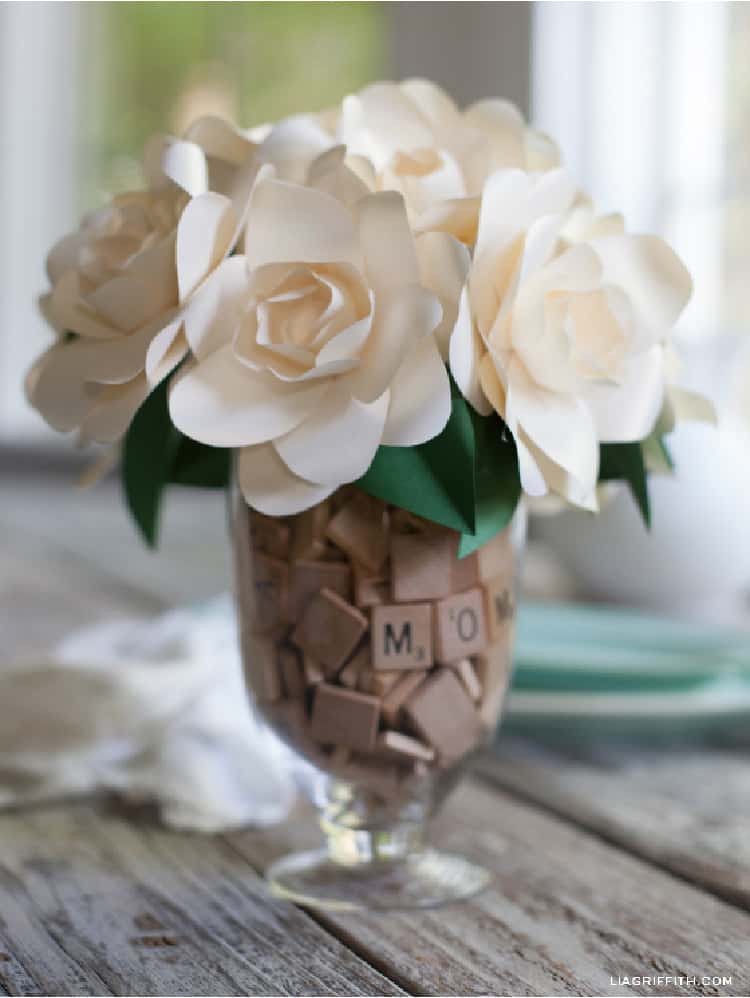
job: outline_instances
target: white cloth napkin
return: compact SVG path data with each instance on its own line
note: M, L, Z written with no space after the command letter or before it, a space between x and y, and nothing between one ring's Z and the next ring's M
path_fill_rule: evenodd
M198 608L176 610L151 621L137 619L100 624L69 636L43 658L0 667L0 808L99 791L115 791L130 800L155 802L165 823L180 828L211 832L250 824L265 825L284 819L295 797L295 779L310 779L312 771L294 762L290 752L252 712L244 691L231 600L225 596Z

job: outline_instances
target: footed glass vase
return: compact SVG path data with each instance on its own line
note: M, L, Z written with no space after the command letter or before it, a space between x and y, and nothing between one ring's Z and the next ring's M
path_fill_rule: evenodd
M246 685L255 708L287 744L325 774L325 792L318 803L325 844L318 850L293 854L277 861L266 874L274 893L309 906L342 909L426 908L473 895L492 879L487 870L459 855L430 847L427 823L462 776L474 753L494 736L509 681L516 601L517 555L524 528L520 517L471 556L458 559L458 534L346 486L314 508L294 516L271 518L249 509L235 487L232 500L237 605Z

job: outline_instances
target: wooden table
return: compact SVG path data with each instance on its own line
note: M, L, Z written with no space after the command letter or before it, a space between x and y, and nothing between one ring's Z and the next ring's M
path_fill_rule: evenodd
M602 745L561 749L506 737L453 796L438 824L437 841L475 856L497 873L493 886L472 901L427 913L342 915L307 912L269 897L261 874L272 857L317 838L311 815L304 807L282 828L207 837L166 831L149 812L124 810L112 801L83 801L0 815L0 994L107 994L476 995L747 994L750 989L750 767L741 751L685 749L671 752ZM202 564L200 587L222 586L226 566L219 507L212 501L181 500L174 508L167 547L171 567L139 551L110 489L81 501L53 486L10 483L0 487L0 627L7 655L40 647L75 625L117 614L152 611L203 592L182 591L191 566Z

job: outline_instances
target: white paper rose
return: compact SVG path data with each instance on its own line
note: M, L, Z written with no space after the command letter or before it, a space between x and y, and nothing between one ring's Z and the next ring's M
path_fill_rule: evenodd
M653 428L664 401L664 340L691 295L690 275L670 248L657 237L625 234L619 215L597 219L575 195L567 176L560 170L536 176L511 169L493 174L483 192L478 234L471 271L462 295L457 322L450 343L450 368L463 393L480 413L499 412L516 439L523 489L534 497L552 491L578 505L594 509L600 442L642 441Z
M401 83L377 82L344 99L337 135L351 155L364 157L372 165L372 188L378 190L398 190L404 195L411 221L420 229L446 228L467 242L472 242L476 224L477 200L487 177L498 169L515 167L533 171L550 169L559 163L559 153L551 140L527 126L519 110L508 101L494 99L482 100L462 111L442 89L427 80L412 79Z
M236 242L246 209L255 168L255 145L233 127L213 117L197 121L182 140L159 137L148 143L143 161L148 189L115 196L111 203L85 219L78 231L63 238L50 252L46 266L53 290L42 299L42 310L59 335L58 342L42 355L27 376L27 395L53 428L65 431L79 428L82 438L113 442L121 437L147 393L183 358L187 350L180 311Z
M195 440L218 447L240 448L239 483L248 503L262 512L284 516L312 506L344 483L358 479L367 470L380 444L403 446L418 444L440 433L451 411L448 376L432 334L442 315L438 300L420 284L416 254L402 198L396 193L371 194L342 164L339 150L313 165L308 187L260 177L252 195L245 236L245 254L225 261L185 314L185 330L196 360L178 373L170 389L170 412L176 427Z

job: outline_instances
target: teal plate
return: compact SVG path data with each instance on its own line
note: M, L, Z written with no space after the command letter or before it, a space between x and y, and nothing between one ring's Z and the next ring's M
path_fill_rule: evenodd
M704 625L615 608L576 604L526 603L519 612L515 670L505 726L512 729L632 734L654 733L665 734L703 733L746 725L750 717L750 635Z

